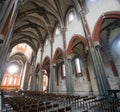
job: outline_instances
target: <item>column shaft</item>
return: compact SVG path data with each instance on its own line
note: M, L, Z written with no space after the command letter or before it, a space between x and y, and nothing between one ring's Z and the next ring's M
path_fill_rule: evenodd
M36 77L35 74L36 76L35 71L35 64L36 60L36 56L35 54L32 64L32 72L31 85L31 90L35 90L36 84Z
M43 71L41 69L38 74L39 76L39 80L38 87L38 91L43 91Z
M1 83L3 76L3 74L5 70L5 62L9 52L10 45L12 38L11 40L13 33L13 28L15 21L18 11L17 7L18 9L17 5L18 7L18 0L17 0L13 2L15 2L15 4L14 9L12 13L11 19L8 29L6 36L7 37L3 37L5 38L2 45L0 52L0 64L1 62L0 67L0 83Z
M73 79L72 77L73 75L71 61L71 59L67 59L65 62L65 66L66 80L66 86L67 94L74 94L74 90Z

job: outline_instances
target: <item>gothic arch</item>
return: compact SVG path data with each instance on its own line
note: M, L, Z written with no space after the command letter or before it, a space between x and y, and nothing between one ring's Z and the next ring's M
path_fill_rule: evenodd
M47 70L48 74L50 71L50 57L48 56L47 55L44 59L42 66L42 68Z
M94 42L95 41L99 41L99 37L100 31L102 24L104 21L104 19L113 18L119 18L120 20L120 11L109 11L111 12L107 12L100 16L95 25L92 36Z
M35 73L38 73L40 70L40 64L38 63L35 70Z
M64 56L64 53L62 49L61 48L57 48L54 55L53 60L53 61L51 62L56 63L57 58L59 53L63 54L61 55Z
M83 36L79 35L78 36L77 34L73 36L70 41L68 47L67 51L67 55L71 55L72 47L72 45L75 39L77 39L81 41L84 45L86 48L87 44L87 41L86 40Z

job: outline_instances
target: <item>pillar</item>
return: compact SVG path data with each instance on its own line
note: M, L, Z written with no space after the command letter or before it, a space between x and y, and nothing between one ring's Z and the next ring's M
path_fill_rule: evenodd
M51 63L50 65L50 70L49 83L49 92L52 93L53 91L53 67Z
M107 79L105 69L103 62L103 60L101 56L100 49L100 47L102 46L98 45L96 47L95 45L96 52L96 56L99 67L99 69L101 73L101 80L102 80L105 93L106 95L107 93L107 91L110 90L110 86Z
M20 85L22 90L24 90L24 85L25 87L24 83L25 85L25 78L27 66L27 61L26 61L21 75L22 75L21 80L21 84Z
M66 80L66 86L67 94L74 94L74 89L73 76L72 65L71 60L71 56L69 56L65 61L65 66Z
M41 68L39 72L38 71L39 78L38 87L38 91L43 91L43 78L44 72Z
M0 17L0 21L1 21L3 17L8 6L9 2L10 1L6 0L5 1L3 4L5 5L1 6L0 14L1 16Z
M53 65L52 69L53 67L52 78L52 92L55 92L53 93L57 92L57 84L56 71L56 65L54 63Z
M36 76L35 71L35 67L36 59L36 55L34 55L33 61L31 67L32 65L32 75L31 80L30 89L34 91L36 86L35 83L36 85L36 78L35 74Z
M11 40L13 33L13 29L16 17L17 17L18 9L18 0L14 0L14 6L10 20L9 24L8 29L4 38L4 40L0 50L0 64L1 62L0 67L0 84L2 81L5 69L5 66L6 60L8 56L10 45L12 38Z
M49 92L53 92L53 84L52 79L53 81L52 77L53 79L52 75L53 77L53 66L52 62L53 54L53 45L54 41L53 37L52 33L53 35L51 26L48 26L48 31L50 39L50 44L51 50L50 63L50 69L49 82Z
M65 66L66 80L66 93L69 94L74 94L74 88L72 74L73 73L72 70L71 60L71 56L67 56L67 52L66 41L66 27L62 27L64 28L61 28L61 32L63 36L63 41L64 55L64 60Z
M42 45L41 49L41 53L40 66L40 70L38 74L39 78L38 87L38 91L43 91L43 80L44 70L42 70L42 60L43 56L44 46L42 44L41 47Z
M5 24L9 15L12 8L15 2L15 0L9 1L6 0L6 1L2 9L3 11L4 12L0 12L2 15L0 18L1 22L0 23L0 32L2 32L2 31L5 26Z

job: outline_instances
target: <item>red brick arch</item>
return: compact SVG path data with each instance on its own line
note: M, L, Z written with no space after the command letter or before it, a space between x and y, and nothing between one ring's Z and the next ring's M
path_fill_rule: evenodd
M44 59L43 63L42 64L42 68L44 68L47 61L51 62L50 61L50 57L48 56L47 55Z
M92 36L94 42L95 41L99 41L99 36L101 27L103 23L104 19L113 18L119 18L120 20L120 11L109 11L111 12L107 12L100 16L95 25Z
M82 40L82 42L86 48L87 44L87 42L85 38L86 37L84 37L80 35L74 35L71 39L69 43L67 51L67 55L71 55L72 51L72 45L75 39L79 39L81 42Z
M60 52L64 57L64 53L62 49L61 48L57 48L54 54L53 61L52 62L53 64L56 63L57 58L57 54Z

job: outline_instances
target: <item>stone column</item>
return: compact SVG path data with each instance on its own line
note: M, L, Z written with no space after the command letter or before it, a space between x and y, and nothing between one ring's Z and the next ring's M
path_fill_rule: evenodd
M52 64L50 64L50 70L49 83L49 91L50 93L53 92L52 82L53 72Z
M1 8L0 13L1 17L0 15L0 21L2 21L2 19L4 16L6 10L8 6L9 2L8 0L4 0L6 1L2 4L4 4Z
M38 91L43 91L43 80L44 70L42 70L42 63L43 53L44 49L43 51L44 47L44 45L42 43L41 47L42 45L41 49L41 53L40 64L40 70L38 74L39 76L38 89Z
M53 92L53 84L52 79L53 81L52 77L53 79L53 66L52 62L53 52L53 45L54 39L52 37L51 31L50 34L49 34L51 38L50 42L51 46L51 55L50 66L50 70L49 83L49 92Z
M10 1L11 2L7 1L5 2L5 6L2 8L4 8L3 11L5 12L1 12L3 16L0 16L3 18L0 18L1 19L0 26L0 33L2 31L5 25L7 19L13 6L15 2L15 0L14 0ZM19 0L17 0L17 1L18 1Z
M65 77L66 81L66 90L67 94L74 94L74 88L72 76L73 75L72 72L73 74L72 69L71 60L71 56L68 57L67 54L66 39L66 27L62 27L61 30L61 32L63 36L63 41L64 55L64 59L65 69L66 79Z
M27 60L24 65L24 67L22 71L21 83L20 86L21 84L21 89L24 90L25 78L27 66Z
M35 74L36 76L35 71L35 66L36 60L36 56L35 54L33 59L32 66L32 72L31 83L30 88L31 90L35 90L36 84L36 78Z
M88 24L86 20L85 14L84 11L82 4L80 4L80 5L82 9L79 13L81 20L83 28L84 34L85 32L85 37L88 44L88 50L90 51L91 61L92 59L93 68L96 79L97 84L99 93L100 95L104 95L107 94L104 83L102 72L100 68L101 68L101 66L99 62L100 62L98 55L97 56L96 52L93 42L91 38L91 36Z
M3 6L1 6L0 15L0 24L2 23L2 18L3 20L6 12L6 10L9 4L9 1L7 0L5 0L3 4ZM2 47L2 42L4 38L4 36L5 35L1 34L2 33L1 30L2 32L2 27L4 27L4 23L3 25L0 25L0 27L1 31L0 29L0 47Z
M52 68L53 70L52 74L53 72L52 77L52 92L57 92L57 85L56 72L56 65L54 63Z
M38 89L38 91L43 91L43 79L44 71L41 69L38 74L39 76Z
M67 94L74 94L74 89L73 76L72 65L71 61L71 57L67 57L69 58L65 60L65 67L66 79L65 77L66 81L66 86Z
M35 91L39 91L38 90L39 78L38 73L36 73L35 76Z
M9 51L10 45L12 38L11 40L13 33L13 27L15 22L16 16L17 18L18 8L18 0L15 0L14 3L15 3L14 6L12 13L12 15L10 19L11 20L8 27L8 31L7 31L5 36L4 39L3 43L1 47L0 54L0 64L1 62L0 67L0 84L2 82L3 74L4 76L5 66L6 61Z
M103 94L107 94L107 92L110 88L110 86L107 79L105 71L105 69L101 55L100 50L100 45L98 45L94 48L96 48L96 52L94 53L96 53L97 63L99 68L100 74L101 72L100 77L101 82L103 85L103 90L105 93Z

